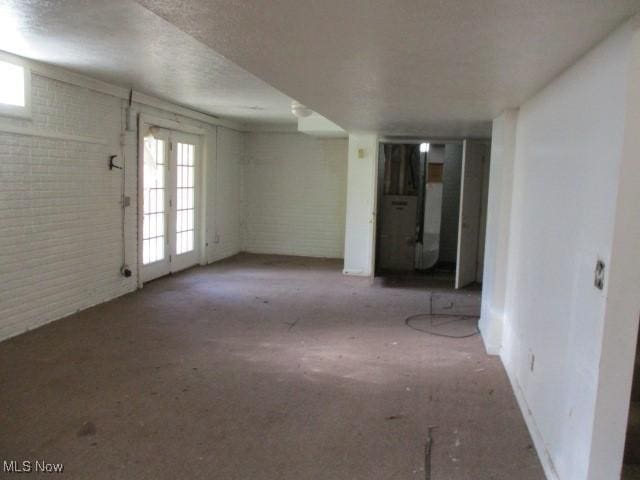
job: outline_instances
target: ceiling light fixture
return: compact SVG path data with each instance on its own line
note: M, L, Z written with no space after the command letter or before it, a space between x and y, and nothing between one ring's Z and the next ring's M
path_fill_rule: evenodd
M291 111L293 115L299 118L304 118L310 116L313 112L313 111L304 105L296 101L293 101L291 105Z

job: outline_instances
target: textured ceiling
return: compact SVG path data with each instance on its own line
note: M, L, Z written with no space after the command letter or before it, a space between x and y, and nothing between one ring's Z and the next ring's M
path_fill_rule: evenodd
M348 130L368 130L391 134L428 134L440 136L488 135L491 121L504 107L517 106L543 86L639 9L640 0L286 0L260 1L233 0L137 0L143 5L242 67Z
M126 0L0 0L0 50L60 66L126 87L131 88L193 108L199 111L235 119L256 122L296 123L290 112L291 99L135 2Z

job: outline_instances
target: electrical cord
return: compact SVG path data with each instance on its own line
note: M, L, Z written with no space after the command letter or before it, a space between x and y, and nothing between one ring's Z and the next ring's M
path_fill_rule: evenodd
M436 336L448 338L469 338L478 335L480 332L476 325L475 331L469 334L459 335L454 335L439 333L429 328L436 328L443 325L457 321L460 321L474 319L478 320L478 316L469 315L447 314L436 314L424 313L410 316L405 319L405 325L414 330ZM429 320L429 326L425 329L420 328L411 323L421 317L427 317ZM435 324L433 323L435 317L448 317L453 319Z
M476 315L470 315L446 313L433 313L433 295L430 298L430 312L428 313L414 314L405 318L404 322L406 326L414 330L429 334L435 336L449 338L469 338L481 334L476 322L475 330L472 333L459 335L448 334L435 331L436 328L458 321L478 320L480 318ZM426 329L420 328L413 323L420 318L425 318L429 320ZM446 320L434 324L435 318L445 318Z

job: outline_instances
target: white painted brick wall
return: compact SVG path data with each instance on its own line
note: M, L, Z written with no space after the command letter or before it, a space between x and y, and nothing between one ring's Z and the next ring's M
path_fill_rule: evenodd
M4 339L136 289L137 263L137 161L135 141L123 151L120 145L120 132L124 122L122 99L59 81L32 75L32 120L0 117L0 123L6 126L103 139L107 145L0 132L0 340ZM240 187L241 133L219 127L219 148L215 149L217 128L151 107L133 104L134 110L205 129L212 147L203 161L207 164L206 199L207 221L216 228L207 231L207 259L212 262L240 251ZM121 165L126 154L126 193L131 199L131 205L127 210L125 232L127 251L126 261L134 273L129 280L118 274L122 263L121 192L122 171L107 169L109 155L119 154L117 163ZM215 231L220 239L219 243L214 242Z
M248 133L244 135L243 194L243 250L250 252L338 258L343 258L346 201L347 139L317 139L304 134L260 133Z
M120 133L124 126L124 105L122 99L34 74L32 78L32 119L0 118L0 129L4 126L94 138L96 143L0 132L0 340L135 290L137 273L137 160L135 141L123 148L120 144ZM227 128L208 125L151 107L133 103L133 110L204 129L209 147L206 151L206 261L213 262L245 250L254 252L333 257L343 257L347 154L347 140L320 140L301 134L243 134ZM132 199L126 215L125 235L127 250L126 262L134 272L128 280L118 274L122 263L121 194L122 171L107 169L109 155L118 155L118 164L127 166L125 194ZM135 139L137 134L133 131L128 138Z
M241 185L241 161L243 134L224 127L218 127L214 155L209 158L209 174L207 178L207 262L213 262L238 253L241 247Z
M0 133L0 263L0 339L10 336L128 292L135 287L135 279L125 279L118 274L121 261L121 218L120 213L121 171L109 171L107 165L109 154L121 155L119 136L121 121L121 100L33 74L32 83L33 118L28 120L2 118L3 124L73 135L89 136L107 140L107 145L4 133ZM135 189L135 176L130 175L128 190ZM135 225L132 218L128 228ZM135 251L131 260L135 265Z

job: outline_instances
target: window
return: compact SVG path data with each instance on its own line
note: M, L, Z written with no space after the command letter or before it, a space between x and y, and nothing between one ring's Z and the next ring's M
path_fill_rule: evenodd
M0 115L27 117L31 116L30 85L30 69L18 60L14 60L4 56L0 56Z

